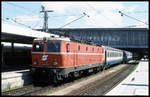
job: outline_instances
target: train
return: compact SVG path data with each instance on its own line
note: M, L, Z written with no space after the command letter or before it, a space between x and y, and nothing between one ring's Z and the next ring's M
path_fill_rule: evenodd
M42 38L38 38L33 40L32 48L31 52L32 58L32 65L30 69L33 79L33 83L47 83L52 82L56 84L70 77L77 77L83 74L91 72L97 72L110 67L116 64L124 62L127 62L132 59L132 54L131 52L118 49L106 46L96 44L89 42L79 42L71 39L67 37L46 37Z

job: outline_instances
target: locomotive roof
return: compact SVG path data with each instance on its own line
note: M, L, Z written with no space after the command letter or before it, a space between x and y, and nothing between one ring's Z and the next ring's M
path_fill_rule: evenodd
M33 40L58 40L63 41L61 40L66 41L70 41L70 38L61 36L56 35L58 36L54 35L56 36L45 37L41 38L37 38Z
M122 51L122 50L115 48L114 48L107 46L103 46L105 45L101 46L105 48L105 49L112 50Z

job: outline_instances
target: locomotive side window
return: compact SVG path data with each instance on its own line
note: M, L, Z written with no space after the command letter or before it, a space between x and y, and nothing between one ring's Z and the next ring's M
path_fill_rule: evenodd
M46 51L49 52L59 52L60 50L60 43L50 42L48 42L46 46Z
M78 51L80 51L80 44L78 47Z
M94 51L94 48L92 48L92 51Z
M44 44L43 42L38 42L40 43L34 43L33 48L34 53L35 52L39 52L39 51L43 52Z
M66 51L69 52L70 52L70 46L69 42L66 46Z
M88 47L86 47L86 51L88 51Z

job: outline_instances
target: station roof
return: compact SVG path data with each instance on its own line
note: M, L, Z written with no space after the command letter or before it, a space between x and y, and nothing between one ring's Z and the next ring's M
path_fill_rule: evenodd
M2 28L1 35L2 35L1 40L3 42L7 42L22 43L31 44L34 38L43 37L48 37L52 35L56 35L54 34L52 34L44 32L33 30L29 28L24 28L12 25L6 24L2 24Z

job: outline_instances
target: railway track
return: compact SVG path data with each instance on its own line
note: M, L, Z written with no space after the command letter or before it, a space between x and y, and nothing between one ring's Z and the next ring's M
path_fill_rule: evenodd
M132 66L129 66L121 71L118 72L116 76L115 74L112 79L106 83L114 82L112 83L114 83L110 88L106 90L103 94L104 96L106 94L119 84L120 82L124 80L124 78L125 78L129 75L131 71L134 67L134 65L130 65ZM118 77L118 79L117 80L114 78ZM120 79L120 80L119 81L119 79Z
M38 90L42 89L42 87L35 87L32 85L27 85L29 86L24 86L24 87L12 90L4 92L2 92L2 95L5 96L21 96L29 93L34 92Z
M8 91L2 93L2 95L15 96L24 96L22 95L26 96L39 95L46 95L54 92L60 90L64 89L66 87L71 86L71 85L82 81L86 79L87 79L91 78L89 76L85 76L85 77L77 79L78 80L72 81L67 82L69 83L64 83L59 86L55 86L51 84L52 85L46 86L34 86L32 85L26 86L22 88L17 89ZM112 78L113 80L113 76L115 79L115 76L123 71L127 70L128 68L130 71L129 66L126 66L119 70L109 76L106 76L102 81L102 79L95 82L95 83L91 84L88 85L87 88L81 89L76 90L68 94L71 95L83 95L88 94L88 90L93 89L91 88L95 87L99 85L102 85L103 89L101 90L104 90L100 92L102 92L101 94L107 93L105 92L112 87L114 86L109 87L105 85L104 84L105 81L107 81ZM108 71L111 70L111 68L105 71L106 72ZM116 84L118 82L112 82ZM98 84L94 84L96 83L100 83ZM131 65L130 68L132 68ZM91 74L90 76L92 76Z
M104 77L106 78L98 80L93 83L89 84L88 85L83 87L80 89L73 91L67 95L96 95L94 96L99 95L104 95L112 89L113 89L113 87L117 86L123 79L127 77L132 69L133 69L134 65L129 65L125 67L107 76Z

